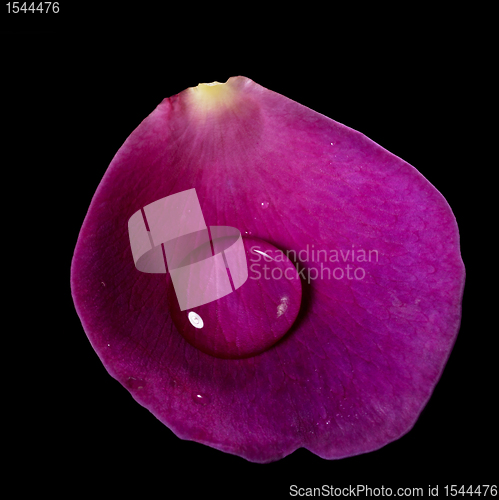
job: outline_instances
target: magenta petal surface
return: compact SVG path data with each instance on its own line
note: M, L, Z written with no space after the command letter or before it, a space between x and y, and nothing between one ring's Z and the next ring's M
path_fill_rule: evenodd
M164 100L129 137L114 158L97 189L80 232L71 268L71 287L76 309L88 338L110 375L124 385L136 399L177 435L256 462L273 462L303 447L325 459L336 459L376 450L409 431L431 395L448 358L459 330L465 271L460 255L458 225L446 200L415 168L355 131L241 76L227 80L232 102L216 111L200 111L193 100L193 88ZM195 187L207 225L237 227L243 235L260 239L279 249L302 252L301 266L307 270L327 268L333 276L303 280L302 303L296 320L282 340L258 355L243 359L218 359L195 348L177 330L168 309L166 275L139 273L133 263L127 227L130 216L155 200ZM223 328L249 330L245 314L220 319ZM312 249L326 251L328 261L310 257ZM261 303L250 296L243 302L248 309Z

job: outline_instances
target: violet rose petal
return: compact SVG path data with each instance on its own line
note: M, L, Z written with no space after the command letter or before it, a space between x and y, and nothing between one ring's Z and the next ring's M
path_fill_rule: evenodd
M222 91L218 109L196 97L203 87L191 88L164 100L133 132L114 157L93 198L78 239L71 268L71 287L76 309L89 340L109 373L129 390L133 397L182 439L193 440L258 463L280 460L301 446L326 459L337 459L375 450L409 432L427 402L443 370L459 330L465 270L460 256L458 226L446 200L416 169L361 134L244 77L234 77L214 92ZM232 226L283 251L327 250L373 252L371 262L345 261L324 263L330 270L363 267L365 277L304 280L300 313L285 337L262 353L245 359L219 359L194 348L177 330L168 311L166 275L141 273L134 267L126 224L131 215L154 200L195 187L208 225ZM220 319L223 327L249 332L252 327L237 315ZM307 270L321 265L310 259L302 264ZM257 300L244 296L248 309Z

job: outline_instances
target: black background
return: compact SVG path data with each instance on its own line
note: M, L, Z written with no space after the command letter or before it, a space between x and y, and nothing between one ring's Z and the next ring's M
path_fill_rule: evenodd
M302 487L365 485L372 487L424 487L451 485L494 484L496 462L490 451L497 448L497 375L493 364L496 333L484 323L477 282L483 270L471 253L476 240L476 217L469 216L477 202L472 196L473 172L480 166L466 154L472 136L470 112L474 107L464 75L477 69L477 61L463 48L437 37L427 47L414 42L400 30L394 40L373 49L369 39L356 47L348 37L292 42L293 36L257 45L255 34L228 33L210 38L154 36L146 30L131 33L124 29L98 35L81 27L75 30L45 25L25 28L13 25L2 33L5 54L4 65L5 145L14 152L12 173L39 211L52 214L51 223L37 217L40 234L37 273L26 301L38 297L36 313L23 315L35 320L36 327L21 326L22 349L30 351L18 382L16 413L24 431L18 432L17 461L12 465L27 471L43 471L39 484L70 493L87 486L112 494L120 487L139 486L143 496L182 497L171 493L176 488L192 498L215 492L220 498L242 497L287 498L292 484ZM93 195L112 158L131 132L163 99L201 82L222 81L240 74L361 132L418 169L445 196L458 221L467 276L461 329L454 349L433 395L411 432L376 452L335 461L326 461L303 449L273 464L257 464L177 437L131 397L127 390L108 375L87 339L73 305L69 284L69 268L80 228ZM17 201L13 215L21 218L26 206ZM62 486L61 477L67 478L69 486Z

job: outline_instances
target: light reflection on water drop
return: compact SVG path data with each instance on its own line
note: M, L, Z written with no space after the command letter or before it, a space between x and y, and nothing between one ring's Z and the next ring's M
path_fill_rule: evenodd
M279 317L287 311L289 298L286 296L285 296L281 298L281 301L277 308L277 317Z
M201 317L196 313L192 311L188 313L188 318L190 322L194 327L199 329L203 328L204 324L204 323Z
M269 206L269 202L266 201L261 203L261 207L264 209L267 209Z
M193 395L193 399L196 404L203 405L203 406L209 404L211 400L210 396L206 394L198 393L194 393Z

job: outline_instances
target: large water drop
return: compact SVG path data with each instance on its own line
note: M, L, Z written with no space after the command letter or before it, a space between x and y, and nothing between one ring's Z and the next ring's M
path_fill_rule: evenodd
M168 306L175 326L191 345L212 356L228 359L236 359L250 357L269 349L287 333L296 319L301 305L302 288L299 276L293 264L284 253L266 241L251 237L242 237L248 266L248 278L242 286L231 293L212 302L181 312L172 282L168 279Z

